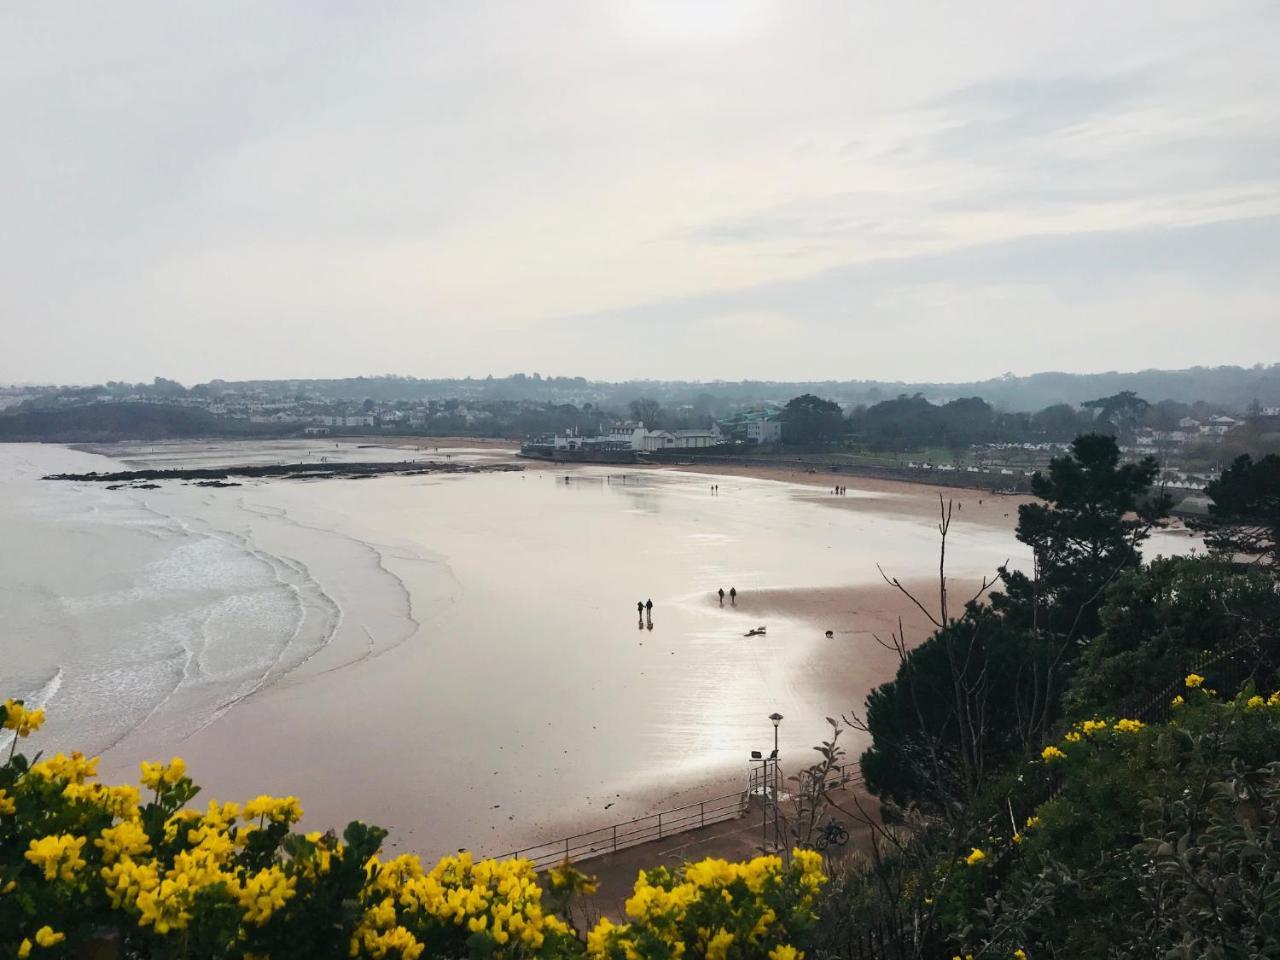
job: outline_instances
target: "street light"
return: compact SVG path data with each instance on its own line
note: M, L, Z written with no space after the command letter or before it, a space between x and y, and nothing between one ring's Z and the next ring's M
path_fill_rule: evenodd
M774 740L774 748L770 759L772 763L772 776L768 778L768 766L766 762L766 777L771 780L765 799L765 816L764 831L767 839L767 832L769 805L772 804L773 810L774 844L775 851L781 848L780 826L779 819L779 785L778 730L783 716L776 711L767 717L773 724L775 733Z

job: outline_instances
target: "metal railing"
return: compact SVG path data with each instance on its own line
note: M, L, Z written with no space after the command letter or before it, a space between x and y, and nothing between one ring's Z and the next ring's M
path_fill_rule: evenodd
M503 856L531 860L537 870L541 870L569 860L575 862L608 854L698 828L739 818L746 813L749 796L742 791L693 803L517 850Z
M574 862L589 859L670 837L703 827L740 818L746 814L751 796L760 794L759 785L750 780L747 790L692 803L577 834L540 843L501 855L505 858L531 859L536 869L541 870L567 861ZM833 768L826 784L827 789L860 784L863 776L857 763L849 763ZM784 793L779 799L788 799Z

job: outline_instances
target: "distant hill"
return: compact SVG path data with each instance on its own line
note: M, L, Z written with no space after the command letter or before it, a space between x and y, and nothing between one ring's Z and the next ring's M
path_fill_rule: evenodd
M859 380L841 381L722 381L700 382L644 380L613 383L576 377L544 377L521 374L500 378L427 379L393 376L295 380L215 381L192 388L195 392L256 391L275 396L293 393L311 393L334 399L388 401L418 399L536 400L580 404L584 402L621 409L638 396L651 397L668 405L710 400L738 403L787 400L806 391L845 403L871 403L905 394L920 393L935 402L978 395L999 409L1030 412L1057 403L1078 404L1129 389L1151 402L1173 400L1190 404L1198 401L1244 410L1255 400L1265 406L1280 406L1280 363L1246 368L1232 366L1087 374L1046 372L1023 376L1007 375L989 380L949 383Z
M243 435L248 437L266 435L279 431L253 424L223 421L204 411L154 404L130 403L97 403L61 410L26 410L0 415L0 442L36 441L64 443L178 439L205 436Z

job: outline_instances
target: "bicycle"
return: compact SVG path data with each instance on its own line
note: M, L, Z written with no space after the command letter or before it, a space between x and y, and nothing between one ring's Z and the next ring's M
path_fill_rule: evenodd
M830 820L823 826L822 830L815 840L814 849L820 852L832 847L843 847L850 840L850 834L844 826L834 820Z

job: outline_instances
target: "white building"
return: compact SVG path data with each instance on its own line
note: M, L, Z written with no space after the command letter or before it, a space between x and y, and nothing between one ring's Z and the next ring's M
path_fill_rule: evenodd
M718 432L710 430L677 430L674 435L675 441L674 446L678 449L694 449L710 447L715 445L720 441Z
M633 444L633 439L638 432L644 432L644 422L620 421L610 425L607 438L612 441Z
M782 422L777 420L756 420L746 423L746 437L749 442L762 443L776 443L782 440Z
M1224 435L1238 425L1238 421L1228 416L1214 416L1202 428L1202 433L1220 436Z
M640 428L633 434L632 443L632 449L643 452L652 452L675 447L676 443L675 435L666 431L651 431Z

